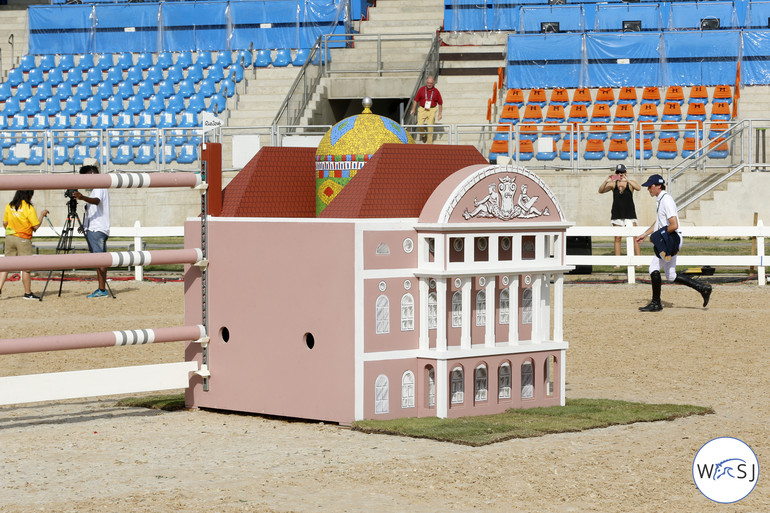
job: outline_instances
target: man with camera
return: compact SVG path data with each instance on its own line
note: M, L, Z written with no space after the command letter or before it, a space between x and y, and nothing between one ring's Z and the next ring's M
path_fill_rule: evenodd
M107 251L106 244L110 229L109 189L93 189L88 197L77 190L72 192L72 197L86 203L86 213L83 230L84 230L90 253L103 253ZM108 297L106 282L106 268L97 268L98 288L86 297L90 298ZM99 174L99 168L95 161L82 166L79 171L80 174Z

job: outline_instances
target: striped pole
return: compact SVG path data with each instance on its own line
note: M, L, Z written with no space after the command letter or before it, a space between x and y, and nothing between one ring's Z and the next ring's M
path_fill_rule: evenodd
M46 336L0 340L0 355L49 351L123 346L182 341L194 341L206 337L205 326L199 325L181 327L131 330L80 334Z
M201 174L191 172L179 172L177 173L117 173L95 174L33 175L0 175L0 190L38 190L112 188L182 187L194 188L202 183Z
M116 252L104 253L84 253L6 257L0 258L0 272L22 271L45 271L65 269L86 269L104 267L118 267L175 264L196 264L202 260L203 254L201 249L195 248L194 249Z

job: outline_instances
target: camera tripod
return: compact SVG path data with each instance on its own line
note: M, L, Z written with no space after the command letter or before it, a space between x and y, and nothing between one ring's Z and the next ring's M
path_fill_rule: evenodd
M77 211L77 200L71 196L67 203L67 216L56 247L56 254L67 254L73 251L73 236L76 229L81 233L85 233L83 225ZM52 276L53 271L49 271L45 286L40 296L40 301L42 301ZM59 298L62 292L65 270L61 269L60 284L58 294ZM115 300L115 296L105 278L105 284L110 296ZM92 249L90 243L86 237L86 241L90 253ZM103 273L102 268L97 268L97 273Z

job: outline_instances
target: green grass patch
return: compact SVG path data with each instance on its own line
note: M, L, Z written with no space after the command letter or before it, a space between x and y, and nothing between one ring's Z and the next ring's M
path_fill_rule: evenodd
M354 422L352 428L366 433L387 434L423 438L472 446L481 446L516 438L536 437L554 433L575 432L618 425L625 425L640 422L668 421L692 415L702 415L714 413L712 408L688 405L664 404L650 404L602 399L567 399L565 406L524 409L512 409L500 414L449 419L429 418L409 418L390 420L368 420Z
M184 393L176 394L157 395L142 397L131 397L122 399L117 402L115 406L122 407L141 407L153 409L157 409L167 411L177 411L186 409Z

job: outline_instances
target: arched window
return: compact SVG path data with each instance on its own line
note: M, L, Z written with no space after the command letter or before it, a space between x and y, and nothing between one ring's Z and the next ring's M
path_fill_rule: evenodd
M488 393L488 387L487 370L486 366L483 364L477 367L475 371L475 402L487 401Z
M438 314L437 309L437 296L435 292L431 292L428 296L428 300L427 304L428 310L428 329L437 329Z
M505 325L509 324L509 314L510 308L509 293L509 288L505 288L500 291L499 308L499 324Z
M435 407L436 401L436 390L435 375L435 371L433 367L429 366L428 369L428 407L430 408Z
M549 355L545 362L545 369L544 376L545 374L546 394L548 396L552 396L555 391L555 373L556 357L553 355Z
M534 397L534 372L532 362L528 360L522 363L521 370L521 399L530 399Z
M463 404L464 400L464 381L463 370L461 367L457 367L452 370L451 377L451 404Z
M511 368L510 364L506 362L501 365L499 369L498 388L499 388L498 397L500 399L511 399Z
M462 295L460 291L456 291L452 296L451 304L452 306L452 327L462 327L462 318L463 314L462 309Z
M479 290L476 296L476 326L486 326L486 294L484 290Z
M383 375L379 375L376 380L375 385L375 414L384 414L389 412L389 384L387 376Z
M522 324L532 324L532 287L528 287L523 290L522 295Z
M401 303L401 331L414 331L414 300L411 294L407 293L402 296Z
M385 334L389 333L389 301L387 297L381 294L376 301L376 334Z
M402 408L415 408L415 380L414 375L411 371L407 371L402 375L401 394L401 400Z

